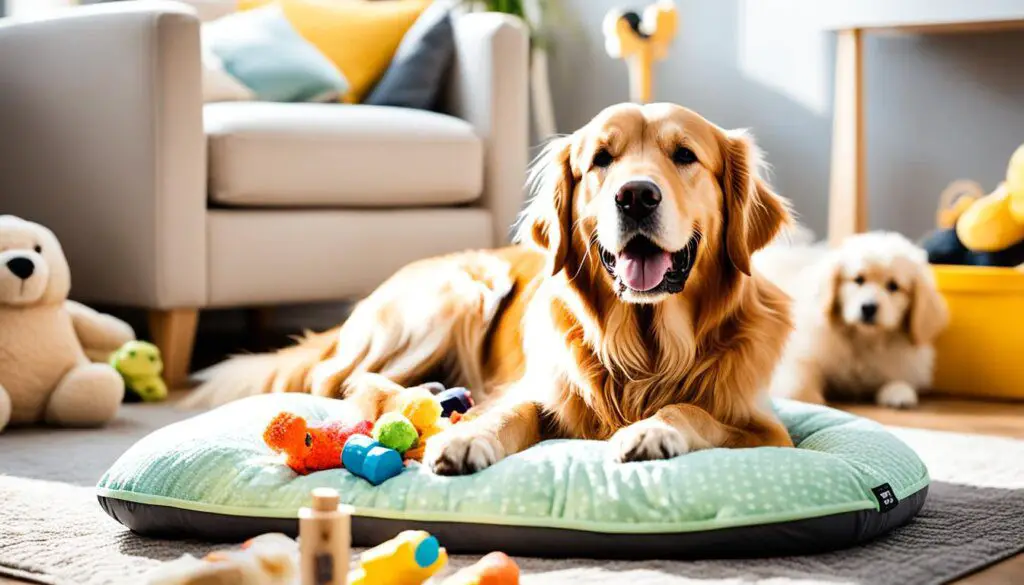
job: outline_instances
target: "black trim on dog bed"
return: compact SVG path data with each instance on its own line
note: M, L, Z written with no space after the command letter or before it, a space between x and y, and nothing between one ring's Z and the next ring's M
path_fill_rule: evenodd
M373 546L389 539L402 530L419 529L429 531L451 554L481 554L499 550L514 556L558 558L676 559L750 557L816 553L849 547L875 538L907 522L917 514L925 503L928 488L926 487L900 501L888 511L863 510L787 522L679 533L604 533L565 529L451 522L426 522L354 516L352 520L352 541L354 546ZM110 516L140 535L176 539L197 539L219 542L239 542L263 533L276 532L297 536L298 519L233 516L147 504L99 496L99 503Z

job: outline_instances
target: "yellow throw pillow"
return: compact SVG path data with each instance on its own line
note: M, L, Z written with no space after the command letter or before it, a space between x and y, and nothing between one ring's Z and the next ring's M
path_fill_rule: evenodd
M294 29L337 67L348 81L351 89L341 98L346 103L359 103L384 73L407 30L413 25L422 11L430 4L430 0L277 0ZM251 8L270 0L240 0L240 9Z

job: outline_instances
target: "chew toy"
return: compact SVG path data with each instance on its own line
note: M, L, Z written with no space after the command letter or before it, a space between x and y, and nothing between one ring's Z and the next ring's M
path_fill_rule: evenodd
M365 479L375 486L401 473L404 468L402 457L397 451L383 446L369 437L360 434L351 436L344 446L341 456L341 461L346 469L350 472Z
M267 426L263 435L264 442L275 452L287 454L286 464L295 472L302 475L317 471L341 467L341 454L347 440L354 435L369 436L372 431L372 423L364 421L352 426L346 426L339 422L335 422L320 426L309 425L305 419L292 413L281 412Z
M439 433L451 423L442 417L444 410L440 394L436 396L428 389L421 387L404 391L400 397L399 404L400 412L412 422L419 434L413 447L404 453L404 457L409 460L421 461L424 453L426 441L431 437Z
M516 563L512 559L502 552L492 552L485 556L479 561L471 566L463 568L443 581L440 585L519 585L519 569Z
M383 446L394 450L401 454L405 452L413 446L417 440L419 435L416 428L410 420L398 412L390 412L381 416L374 425L373 438Z
M447 562L447 553L439 544L436 538L424 531L414 531L410 530L401 532L394 538L362 553L359 560L358 568L349 575L349 585L420 585L440 570Z
M443 414L443 407L439 399L444 393L435 396L427 389L422 387L407 390L399 395L399 410L415 427L417 431L421 433L426 429L435 426Z
M676 34L678 27L678 18L676 8L672 0L660 0L645 9L642 16L636 13L619 10L610 10L606 15L603 26L606 52L610 57L626 60L630 75L630 91L631 101L642 104L651 102L653 66L656 61L664 59L667 55L669 46Z
M240 549L228 549L211 552L201 559L187 554L175 560L160 565L147 575L144 582L150 585L236 585L240 583L267 585L293 585L299 577L298 548L296 541L281 533L269 533L252 538L241 545Z
M446 417L450 417L453 412L464 414L473 406L472 398L468 390L460 387L456 387L444 391L437 395L436 399L440 403L442 410L441 416Z
M109 357L109 364L120 373L125 382L126 391L125 402L153 402L165 400L169 392L166 384L162 378L163 364L159 349L154 344L143 341L132 340L124 344Z

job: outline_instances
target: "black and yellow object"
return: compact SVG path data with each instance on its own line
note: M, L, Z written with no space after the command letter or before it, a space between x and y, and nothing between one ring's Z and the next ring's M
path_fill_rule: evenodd
M626 62L630 72L630 96L632 101L643 104L651 102L653 66L655 62L664 59L667 55L669 47L678 30L678 14L673 0L660 0L644 9L642 15L636 12L617 9L612 10L606 15L603 27L606 51L613 58L622 59Z

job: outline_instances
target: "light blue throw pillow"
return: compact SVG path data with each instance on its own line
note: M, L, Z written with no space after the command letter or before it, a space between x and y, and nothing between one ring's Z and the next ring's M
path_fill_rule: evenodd
M348 82L333 64L314 47L298 34L277 5L263 7L233 14L203 25L202 40L203 46L223 61L225 71L253 91L257 100L277 102L333 101L348 90Z

